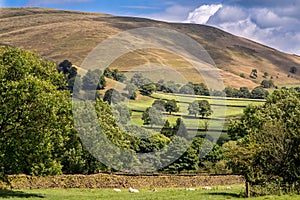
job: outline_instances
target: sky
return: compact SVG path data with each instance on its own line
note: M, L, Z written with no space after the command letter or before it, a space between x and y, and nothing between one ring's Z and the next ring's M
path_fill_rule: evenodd
M93 12L100 12L118 15L127 16L144 17L163 21L189 23L204 24L216 27L236 35L244 37L288 53L296 54L300 55L300 0L209 0L169 0L165 1L159 0L0 0L0 7L42 7Z

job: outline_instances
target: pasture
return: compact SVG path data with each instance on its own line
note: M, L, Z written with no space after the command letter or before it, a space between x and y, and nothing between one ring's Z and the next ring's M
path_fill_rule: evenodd
M226 129L230 119L238 118L243 114L243 110L250 104L257 105L262 105L266 100L253 99L231 98L214 97L191 95L172 94L158 93L154 93L149 97L143 96L143 98L129 101L129 109L133 110L131 119L134 124L141 126L143 125L142 112L146 110L146 108L151 107L152 103L157 99L171 100L175 99L178 103L180 110L178 113L174 113L170 115L165 114L164 119L168 119L170 123L174 125L176 121L176 119L182 116L185 124L189 128L204 128L205 120L188 114L188 104L196 100L207 100L211 105L213 111L213 115L211 117L212 120L206 119L206 121L209 120L210 128L218 130L223 128L219 121L224 121L224 129Z
M157 192L153 192L152 189L140 189L138 193L131 193L126 189L121 189L121 192L116 192L111 189L45 189L27 190L5 191L0 191L0 198L3 199L19 200L23 199L34 200L40 199L47 200L92 200L96 199L115 200L129 199L134 200L153 200L157 199L162 200L204 200L211 199L215 200L236 199L242 200L247 198L244 197L244 190L242 185L234 185L229 191L226 186L218 186L212 187L212 190L205 190L202 188L195 188L195 191L190 191L184 188L177 189L171 188L157 189ZM265 199L284 200L288 199L291 200L295 200L300 198L300 196L294 195L288 195L284 196L268 196L264 197L252 198L250 199L261 200Z

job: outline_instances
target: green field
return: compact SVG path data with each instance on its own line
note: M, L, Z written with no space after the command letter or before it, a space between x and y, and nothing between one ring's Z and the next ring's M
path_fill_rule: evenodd
M139 193L129 193L127 189L123 189L120 193L115 192L111 189L47 189L31 190L9 191L0 191L0 199L10 199L15 200L26 199L31 200L35 199L54 200L92 200L96 199L115 200L129 199L132 200L157 200L155 199L164 200L204 200L211 199L215 200L238 199L247 199L243 197L243 190L242 186L238 185L239 186L233 186L233 190L227 190L226 186L212 187L212 190L203 190L202 188L198 188L194 191L188 191L185 189L157 189L158 191L153 193L151 189L141 189ZM294 195L290 196L272 196L253 198L251 199L263 200L267 199L284 200L295 200L300 198L300 196Z
M175 99L178 103L180 110L178 113L173 113L176 115L166 115L164 119L168 119L171 124L175 124L177 118L181 116L186 116L189 118L183 117L186 126L190 128L204 128L204 120L197 118L189 117L187 108L190 103L196 100L208 100L211 105L213 111L212 120L210 120L210 128L215 129L226 129L230 119L237 118L243 114L243 110L250 104L257 105L261 105L266 101L264 100L233 98L211 97L204 96L188 95L179 95L160 93L155 93L148 97L144 97L139 100L133 100L129 101L129 107L133 110L131 119L134 124L141 126L143 125L143 120L141 119L142 113L146 108L151 107L152 103L158 98L168 100ZM218 119L224 120L225 122L224 128Z

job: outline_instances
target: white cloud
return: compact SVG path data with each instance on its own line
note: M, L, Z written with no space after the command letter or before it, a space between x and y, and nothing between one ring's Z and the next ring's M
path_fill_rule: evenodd
M210 5L203 5L191 12L189 14L188 18L183 22L189 23L206 24L209 19L212 16L221 8L222 8L222 5L220 4L214 4Z
M203 23L217 27L239 36L245 37L263 44L279 49L279 50L300 55L300 15L296 13L296 9L289 7L282 7L282 9L276 8L252 8L244 8L236 6L230 6L226 5L220 6L216 12L212 12L212 8L217 5L211 4L213 5L203 7L201 6L190 13L188 18L184 22L188 21L192 23ZM205 23L204 19L208 19ZM207 10L202 10L207 7ZM209 13L213 13L210 16Z
M144 17L152 19L165 21L172 22L181 22L186 19L189 12L190 11L192 10L192 7L188 6L183 6L175 4L171 4L171 2L170 1L170 6L166 8L164 12L151 14L143 15L138 16L140 17Z

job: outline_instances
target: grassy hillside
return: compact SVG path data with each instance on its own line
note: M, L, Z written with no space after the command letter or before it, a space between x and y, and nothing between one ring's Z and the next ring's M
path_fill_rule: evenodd
M222 76L226 85L237 87L246 86L251 89L258 85L264 78L262 77L264 72L268 72L268 79L272 76L276 85L291 85L300 83L300 57L283 53L276 50L259 44L240 37L235 36L215 28L203 25L181 24L167 23L146 19L126 17L119 17L97 13L87 13L64 11L49 9L27 8L15 8L13 9L0 9L0 43L3 45L10 45L37 52L46 58L54 61L58 63L65 59L69 59L73 64L80 65L89 52L101 42L109 37L125 30L142 27L159 27L171 29L184 33L196 40L206 49L214 60L217 66L221 71ZM175 55L165 52L149 49L132 52L123 56L114 62L112 67L116 67L123 71L129 70L133 67L143 64L150 63L158 63L170 66L177 70L191 81L195 81L199 80L194 69L183 59ZM295 66L299 69L296 75L288 77L289 71L291 66ZM252 69L258 69L258 78L254 80L249 77ZM245 75L245 78L240 77L241 73Z

